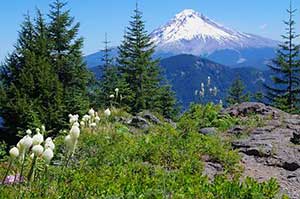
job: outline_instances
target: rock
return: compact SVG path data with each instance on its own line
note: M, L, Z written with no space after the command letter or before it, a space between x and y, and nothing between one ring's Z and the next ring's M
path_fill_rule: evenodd
M300 144L300 117L296 115L291 115L274 108L258 103L242 103L244 104L234 106L224 110L224 114L228 114L245 118L247 121L247 115L256 114L265 118L264 126L248 129L248 137L232 141L232 147L238 150L242 157L242 163L245 167L244 176L250 176L260 181L264 181L274 177L278 180L281 188L281 193L286 193L292 198L300 198L300 145L294 145L296 144ZM245 127L237 126L228 131L234 134L242 132Z
M205 162L203 174L208 176L207 177L211 180L213 180L217 174L218 175L219 175L223 173L223 168L221 164L212 162Z
M128 125L133 126L140 129L148 129L150 125L150 123L145 119L139 116L135 116L133 117L127 121L127 123Z
M206 128L202 128L199 130L199 134L200 133L204 135L215 135L217 133L217 129L214 127L210 127Z
M138 116L140 116L144 118L145 119L146 119L152 123L157 124L162 124L162 122L153 114L149 111L144 111L138 114Z
M243 116L243 117L247 116L251 114L259 114L263 116L270 116L273 118L277 118L281 116L284 112L272 107L266 105L262 103L250 102L246 102L239 104L235 105L223 110L222 113L224 114L228 114L232 116Z
M228 129L227 133L235 135L239 135L243 134L246 130L246 127L238 125L236 126L235 126L229 130Z

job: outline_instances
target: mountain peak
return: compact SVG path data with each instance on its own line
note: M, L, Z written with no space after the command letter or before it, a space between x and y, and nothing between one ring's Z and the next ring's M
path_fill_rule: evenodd
M209 19L202 14L192 9L184 9L184 10L177 14L176 14L174 18L176 19L189 18L199 18L197 19L202 18L200 19L205 20Z
M199 15L199 13L192 9L185 9L179 13L175 15L176 17L187 16Z
M176 54L187 53L196 55L207 54L211 53L217 50L226 49L232 49L252 47L265 47L274 46L274 41L257 36L236 31L225 27L211 20L207 17L192 9L186 9L175 15L174 18L164 25L155 30L151 34L152 40L157 47L157 49L168 53Z

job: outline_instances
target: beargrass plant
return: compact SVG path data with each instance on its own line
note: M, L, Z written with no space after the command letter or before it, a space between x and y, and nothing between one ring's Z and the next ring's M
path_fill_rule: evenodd
M32 145L26 153L35 152L36 162L30 183L23 183L18 186L13 184L4 186L0 189L0 195L4 198L122 198L200 198L208 199L227 198L255 199L260 198L264 199L275 198L278 192L279 187L275 179L262 183L249 178L242 182L239 180L240 170L239 164L240 158L236 151L232 150L230 146L222 141L218 136L206 136L194 131L182 135L182 128L175 128L169 124L153 125L146 133L140 132L130 133L130 127L113 119L115 112L118 116L123 115L130 116L113 108L108 115L105 111L98 112L88 113L89 117L70 116L70 129L67 135L60 135L53 140L48 138L42 143L36 141L35 150ZM206 161L218 163L224 168L224 172L213 179L209 179L203 173ZM28 173L33 160L27 155L24 173ZM60 164L59 157L69 157L70 152L72 156L72 162ZM69 136L72 142L76 144L69 148L64 139ZM21 153L17 156L15 149L11 151L12 157L20 158ZM91 129L89 124L96 122L95 129ZM97 114L100 120L96 124ZM1 174L5 174L4 170L0 169ZM40 155L41 147L43 147L43 153ZM45 175L34 175L38 172ZM85 125L79 125L82 121ZM40 164L44 170L39 168ZM82 118L89 118L88 121Z

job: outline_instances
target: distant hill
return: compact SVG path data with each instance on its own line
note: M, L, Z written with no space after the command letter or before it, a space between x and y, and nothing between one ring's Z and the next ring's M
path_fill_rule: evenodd
M181 103L184 109L188 107L191 102L199 101L199 96L195 96L195 91L200 89L200 86L202 82L206 85L208 76L211 76L211 84L210 88L217 87L218 91L217 96L207 95L204 101L213 101L217 103L220 99L225 100L228 88L231 86L233 80L239 75L244 82L247 91L253 93L257 92L263 88L262 83L270 80L270 71L265 71L250 67L236 68L231 68L203 58L191 55L178 55L161 60L160 64L165 76L175 91L178 99ZM97 66L89 69L96 74L97 78L101 76L101 67ZM207 93L209 88L206 88Z

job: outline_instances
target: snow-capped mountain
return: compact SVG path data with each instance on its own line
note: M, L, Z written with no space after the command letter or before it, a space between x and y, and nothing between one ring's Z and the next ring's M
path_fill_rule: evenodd
M183 54L204 55L208 55L216 51L227 49L238 50L248 48L264 48L273 47L277 45L276 41L251 34L243 33L227 28L213 21L201 14L191 9L186 9L175 16L171 21L155 30L151 34L152 40L157 47L157 52L169 54Z

